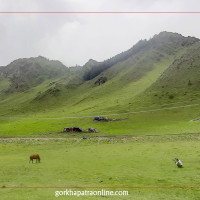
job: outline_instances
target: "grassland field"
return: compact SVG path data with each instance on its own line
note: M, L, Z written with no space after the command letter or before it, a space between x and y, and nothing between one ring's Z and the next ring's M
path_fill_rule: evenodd
M198 118L198 113L199 105L187 107L182 107L175 109L133 113L126 115L109 116L115 118L122 118L127 117L128 119L123 121L101 122L94 121L92 117L82 118L64 118L58 114L54 113L55 118L50 119L46 116L37 115L33 117L5 118L1 119L1 128L0 153L1 161L0 165L1 169L0 175L1 191L1 199L25 200L26 199L53 199L57 198L64 199L139 199L199 199L200 192L198 188L186 188L188 187L199 187L199 169L200 159L199 138L200 127L198 121L191 122L190 120ZM129 196L85 197L67 197L65 196L55 197L55 190L64 190L64 188L56 189L40 188L10 189L5 187L119 187L121 188L106 188L109 190L129 190ZM101 132L97 133L88 133L70 134L62 133L63 127L68 126L79 126L86 130L89 127L95 127ZM37 164L29 164L29 154L38 153L41 157L41 163ZM172 160L176 157L181 158L185 168L179 169ZM122 189L121 187L187 187L185 188L132 188ZM172 106L176 107L188 105L198 104L198 101L190 103L179 103ZM173 107L170 105L153 108L139 109L136 111L158 109L162 108ZM86 140L82 139L84 135L88 138ZM84 188L72 190L76 191L85 189ZM98 190L94 188L89 190Z
M185 99L154 104L141 107L138 105L126 107L121 106L113 107L113 109L103 109L105 104L100 101L99 108L102 112L94 109L82 111L81 113L77 110L71 112L64 108L62 110L58 109L42 111L35 113L1 116L0 127L0 132L1 138L8 138L0 141L0 154L1 160L0 165L1 169L0 180L1 199L23 200L30 199L76 199L135 199L139 200L156 199L199 199L200 192L198 188L131 188L123 189L120 187L199 187L199 167L200 161L199 138L200 128L199 121L190 121L193 119L199 119L200 111L199 99L197 98L192 101ZM64 190L64 188L36 188L12 189L7 187L119 187L121 188L106 188L109 190L129 190L129 196L85 197L67 197L65 196L55 197L55 190ZM85 130L90 127L95 127L100 132L96 133L82 133L78 134L74 133L67 134L62 132L64 127L70 127L77 126ZM110 118L127 118L127 120L120 121L100 122L92 120L95 115L104 115ZM42 163L36 164L29 164L29 155L36 153L40 154ZM172 160L176 157L180 158L184 165L184 169L179 169ZM80 103L85 107L88 101ZM123 101L123 97L120 97L119 102ZM38 139L33 138L46 138L46 140ZM83 140L83 136L89 139ZM72 190L84 190L84 188ZM47 139L54 138L54 140Z
M128 118L125 120L119 121L101 122L93 120L94 113L87 113L80 115L59 115L59 113L50 113L46 115L38 115L25 117L21 116L1 118L0 127L1 132L0 133L1 137L79 137L86 136L90 137L97 136L131 135L157 135L176 134L199 133L200 131L199 121L190 121L193 119L198 119L200 114L199 111L200 107L199 100L192 102L186 102L169 105L143 108L127 111L127 110L122 114L112 115L112 113L104 114L110 118ZM64 127L71 127L74 126L81 127L84 131L91 127L95 127L100 132L96 133L67 134L62 133Z
M199 142L200 138L198 134L188 134L186 135L150 136L120 137L106 138L100 137L84 140L80 138L69 138L64 140L18 139L0 140L0 152L1 160L0 164L1 190L1 199L25 200L30 199L78 199L78 197L71 197L65 196L55 197L55 191L66 190L63 188L35 188L37 189L25 188L16 189L6 187L110 187L105 190L125 190L129 191L129 196L85 197L79 197L79 199L171 199L199 199L200 191L198 188L186 188L189 187L199 187L199 180L200 176L199 172L200 156ZM29 163L29 155L34 152L40 154L41 158L41 163L33 164ZM181 158L185 168L178 168L172 160L175 157ZM160 188L127 188L129 187L162 187ZM187 187L185 188L161 188L163 187ZM101 190L99 189L91 188L86 190ZM85 190L85 188L79 189L71 189L74 190Z

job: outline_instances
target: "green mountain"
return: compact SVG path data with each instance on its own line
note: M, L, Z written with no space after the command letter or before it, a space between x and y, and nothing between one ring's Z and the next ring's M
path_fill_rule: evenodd
M86 80L90 80L94 78L104 71L119 63L128 59L131 57L137 57L138 60L139 58L141 53L144 52L146 53L150 51L150 50L154 50L154 59L158 61L164 56L166 56L162 54L172 55L176 54L180 47L186 47L190 46L196 42L198 41L198 39L191 37L183 37L182 35L175 33L161 32L160 34L156 35L151 39L149 41L145 40L140 41L131 48L130 49L115 56L109 59L99 63L97 62L93 62L90 66L89 70L87 70L84 76Z
M170 101L176 97L184 95L188 98L191 96L191 89L198 94L198 76L199 70L198 66L199 39L192 37L185 37L176 33L162 32L149 40L142 40L128 50L102 62L98 62L91 59L82 67L79 66L68 68L58 61L52 61L42 57L22 59L18 59L7 66L0 68L0 91L1 95L0 100L1 115L8 115L24 113L39 113L45 110L52 112L56 109L58 113L65 109L69 113L96 112L109 110L117 111L121 111L143 105L157 103L161 98L163 102Z

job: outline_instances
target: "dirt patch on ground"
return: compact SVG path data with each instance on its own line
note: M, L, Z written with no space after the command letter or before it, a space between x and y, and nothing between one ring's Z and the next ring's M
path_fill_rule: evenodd
M145 135L141 136L133 135L127 135L107 136L103 136L83 137L0 137L0 142L8 142L27 141L25 140L34 141L65 141L69 140L74 141L78 143L82 140L86 140L85 139L92 141L97 141L98 143L102 141L111 141L109 142L116 141L121 141L122 143L126 143L130 141L135 142L163 142L170 141L168 142L177 141L183 141L188 140L186 141L200 140L200 134L198 133L189 133L188 134L184 134L164 135Z
M51 138L38 138L40 137L32 138L25 138L13 137L10 137L6 138L0 138L0 141L10 141L25 140L36 140L40 141L38 140L42 141L57 140L68 140L71 139L78 140L81 138L57 138L51 137L53 138L49 137Z

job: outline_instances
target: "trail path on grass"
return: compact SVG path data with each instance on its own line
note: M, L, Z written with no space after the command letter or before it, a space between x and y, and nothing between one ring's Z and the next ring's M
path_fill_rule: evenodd
M25 138L17 137L2 137L1 139L0 137L0 141L9 141L24 140L41 140L45 141L52 140L62 140L77 139L83 139L81 138L69 138L61 137L63 138L59 137L58 138L56 137L52 137L46 138L48 137L43 138L37 137L25 137L27 138L23 137Z
M141 140L150 141L167 141L186 140L200 140L200 134L198 133L189 133L187 134L178 134L160 135L141 135L143 136L137 135L130 135L104 136L95 136L87 137L87 140L99 140L97 141L104 140L123 140L125 143L126 139L133 139L136 141L143 141ZM53 141L72 140L79 142L77 141L85 140L83 137L85 136L81 137L0 137L0 142L5 141L9 142L13 142L23 140L45 141Z
M24 138L20 137L0 137L0 141L4 141L25 140L41 140L45 141L52 140L70 140L72 139L77 140L84 139L81 137L22 137ZM121 138L134 137L138 137L140 136L128 135L125 135L121 136L94 136L86 138L88 139L108 139Z
M200 106L200 103L178 106L171 107L159 108L158 107L169 105L175 104L176 103L172 103L170 104L166 104L154 106L144 107L139 107L142 108L150 108L154 107L157 109L150 110L146 110L134 111L119 113L114 113L102 114L98 113L97 115L99 116L99 115L103 117L110 116L126 115L131 114L146 113L151 112L155 112L165 110L170 110L183 108L190 107ZM0 116L1 119L9 119L9 122L12 119L25 119L23 118L30 119L46 120L53 119L72 119L89 118L93 118L94 116L95 115L78 116L76 116L77 114L74 114L75 116L71 116L55 117L27 117L23 116L9 117L4 117ZM179 102L177 103L181 103L183 102ZM136 110L138 109L137 107Z

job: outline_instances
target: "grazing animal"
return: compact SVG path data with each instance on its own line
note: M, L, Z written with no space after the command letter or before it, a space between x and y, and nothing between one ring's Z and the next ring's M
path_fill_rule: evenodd
M183 163L181 162L182 161L177 158L174 159L176 165L178 166L176 167L182 168L183 167Z
M88 132L98 132L96 128L88 128Z
M36 160L36 164L38 161L40 164L40 156L38 154L34 154L30 156L29 164L31 160L33 164L33 162L34 158Z

